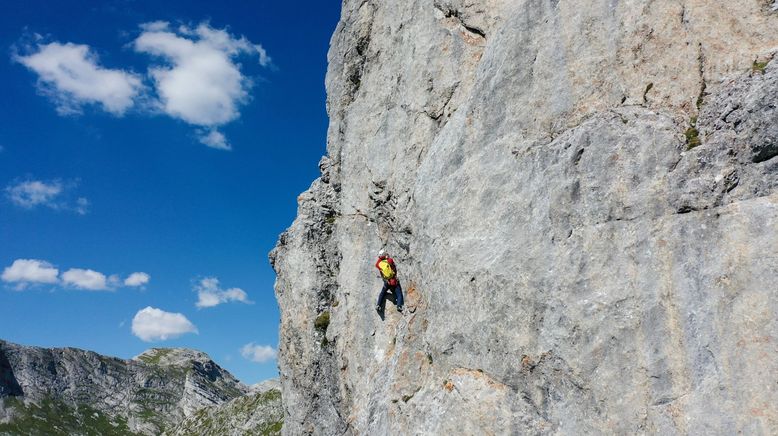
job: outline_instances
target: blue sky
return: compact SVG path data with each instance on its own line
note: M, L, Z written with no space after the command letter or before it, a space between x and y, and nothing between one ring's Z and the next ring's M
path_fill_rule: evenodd
M272 350L277 349L279 315L272 288L275 277L266 257L280 233L291 224L296 212L296 198L318 174L317 163L326 146L325 79L327 46L340 14L339 0L319 0L306 3L253 1L118 1L96 2L5 0L0 18L0 95L0 311L0 339L38 346L73 346L127 359L153 346L193 347L204 351L247 384L278 375Z

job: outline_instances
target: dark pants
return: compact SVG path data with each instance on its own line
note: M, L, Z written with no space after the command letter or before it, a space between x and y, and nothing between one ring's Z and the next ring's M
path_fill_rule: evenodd
M403 307L403 295L401 286L398 281L396 286L392 287L385 281L381 291L379 295L377 305L383 307L386 297L387 290L391 290L395 297L397 307Z

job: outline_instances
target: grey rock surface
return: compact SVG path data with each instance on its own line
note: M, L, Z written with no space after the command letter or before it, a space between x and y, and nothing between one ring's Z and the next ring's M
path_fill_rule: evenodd
M26 426L42 413L46 416L56 416L61 425L77 424L84 419L82 410L87 410L96 417L106 416L107 420L93 423L111 429L109 433L103 428L61 428L64 435L80 431L104 434L158 434L173 427L203 408L224 404L248 394L250 389L212 361L207 354L194 350L174 348L153 348L130 360L124 360L74 348L57 348L51 349L25 346L0 341L0 434L4 434L4 424L12 434L14 428ZM41 429L27 428L32 434Z
M278 378L274 378L257 383L248 387L250 393L262 393L273 390L277 390L280 391L281 387L280 381Z
M346 0L331 45L327 81L330 128L320 176L298 199L298 215L269 257L278 275L276 292L281 310L279 363L285 411L284 434L778 434L778 61L778 15L772 2L758 0L554 1L504 0L423 0L392 2ZM387 248L396 260L406 296L406 314L396 313L390 303L383 319L372 309L381 284L372 265L380 248Z
M281 434L284 413L281 398L280 386L276 380L271 380L251 387L250 393L221 404L200 409L187 418L166 434L180 436L268 436Z

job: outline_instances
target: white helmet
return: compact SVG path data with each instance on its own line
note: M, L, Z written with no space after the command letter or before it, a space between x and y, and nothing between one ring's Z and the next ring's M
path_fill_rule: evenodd
M381 249L378 254L378 257L388 257L388 253L385 249Z

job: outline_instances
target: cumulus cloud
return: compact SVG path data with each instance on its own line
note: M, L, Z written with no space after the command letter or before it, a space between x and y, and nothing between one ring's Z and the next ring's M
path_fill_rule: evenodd
M90 291L110 291L120 287L123 282L125 286L142 286L148 283L150 278L148 274L140 272L134 273L129 276L122 282L118 275L107 275L91 269L71 268L60 274L59 270L50 263L42 260L28 259L16 259L11 266L5 268L0 278L7 283L17 283L17 289L21 290L32 284L44 283L61 285L69 288Z
M204 308L213 307L223 303L235 301L250 304L254 303L249 300L247 294L240 288L221 289L219 285L219 279L211 277L202 279L199 283L195 285L195 289L198 293L198 300L195 305L199 308Z
M51 206L56 204L53 200L63 192L63 186L61 182L55 181L49 183L37 180L25 181L6 187L6 192L11 201L18 206L25 208L33 208L39 205L47 205Z
M71 194L72 188L76 186L77 182L72 182L64 183L60 180L47 181L37 180L26 180L22 181L16 181L5 188L6 195L14 205L27 209L33 209L39 206L46 207L56 210L65 210L77 213L83 215L87 213L89 208L89 202L86 198L80 197L74 200Z
M130 287L140 287L144 286L149 283L150 279L150 275L144 272L134 272L127 277L124 281L124 285Z
M226 137L220 132L216 130L204 131L206 130L200 130L198 133L198 137L200 142L205 145L212 148L224 150L231 150L231 145L227 141Z
M277 353L275 349L268 345L259 345L252 343L250 343L243 346L240 351L241 355L245 358L253 362L262 363L275 359Z
M0 277L5 283L17 283L20 289L30 284L53 284L58 282L58 278L59 270L49 263L45 261L33 259L18 259L13 262L11 266L6 267Z
M89 269L72 268L62 274L61 278L64 285L83 290L97 291L110 290L108 277L105 274Z
M198 333L197 329L183 314L167 312L160 309L154 308L149 306L137 312L132 321L132 333L144 341L152 341L173 339L188 333Z
M134 47L137 52L149 54L163 60L166 64L153 67L149 71L154 83L161 110L168 115L194 125L208 128L207 133L199 135L201 142L211 147L226 150L230 149L223 135L216 128L240 117L240 106L247 101L251 81L243 75L236 58L242 55L255 55L259 57L259 64L269 66L272 61L263 47L252 43L244 37L237 37L222 29L214 29L204 22L193 29L183 25L174 30L167 23L158 21L141 25L142 33L134 42Z
M173 339L188 333L198 333L197 329L182 313L174 313L168 312L155 308L149 306L137 312L132 321L131 329L133 334L145 342Z
M209 147L222 150L231 150L230 144L218 128L240 117L240 108L248 101L252 82L242 71L243 66L238 61L239 57L254 56L262 67L273 68L272 60L266 49L242 36L233 35L225 29L212 28L207 22L194 27L184 26L172 27L165 20L140 24L140 34L131 44L136 52L151 55L155 60L145 77L123 69L112 69L102 66L95 51L87 45L82 44L53 42L44 44L40 35L35 35L38 42L25 48L25 55L14 54L13 59L37 74L39 92L52 99L61 115L80 114L86 105L95 105L119 117L135 106L154 113L162 113L200 128L197 134L198 141ZM143 83L153 83L153 89Z
M42 93L52 98L60 114L78 114L85 104L98 104L106 111L116 115L122 115L134 104L134 100L142 90L142 80L134 74L122 70L108 69L100 66L97 55L87 45L53 42L48 44L38 44L35 52L25 56L15 55L14 59L36 73L38 77L38 86Z

